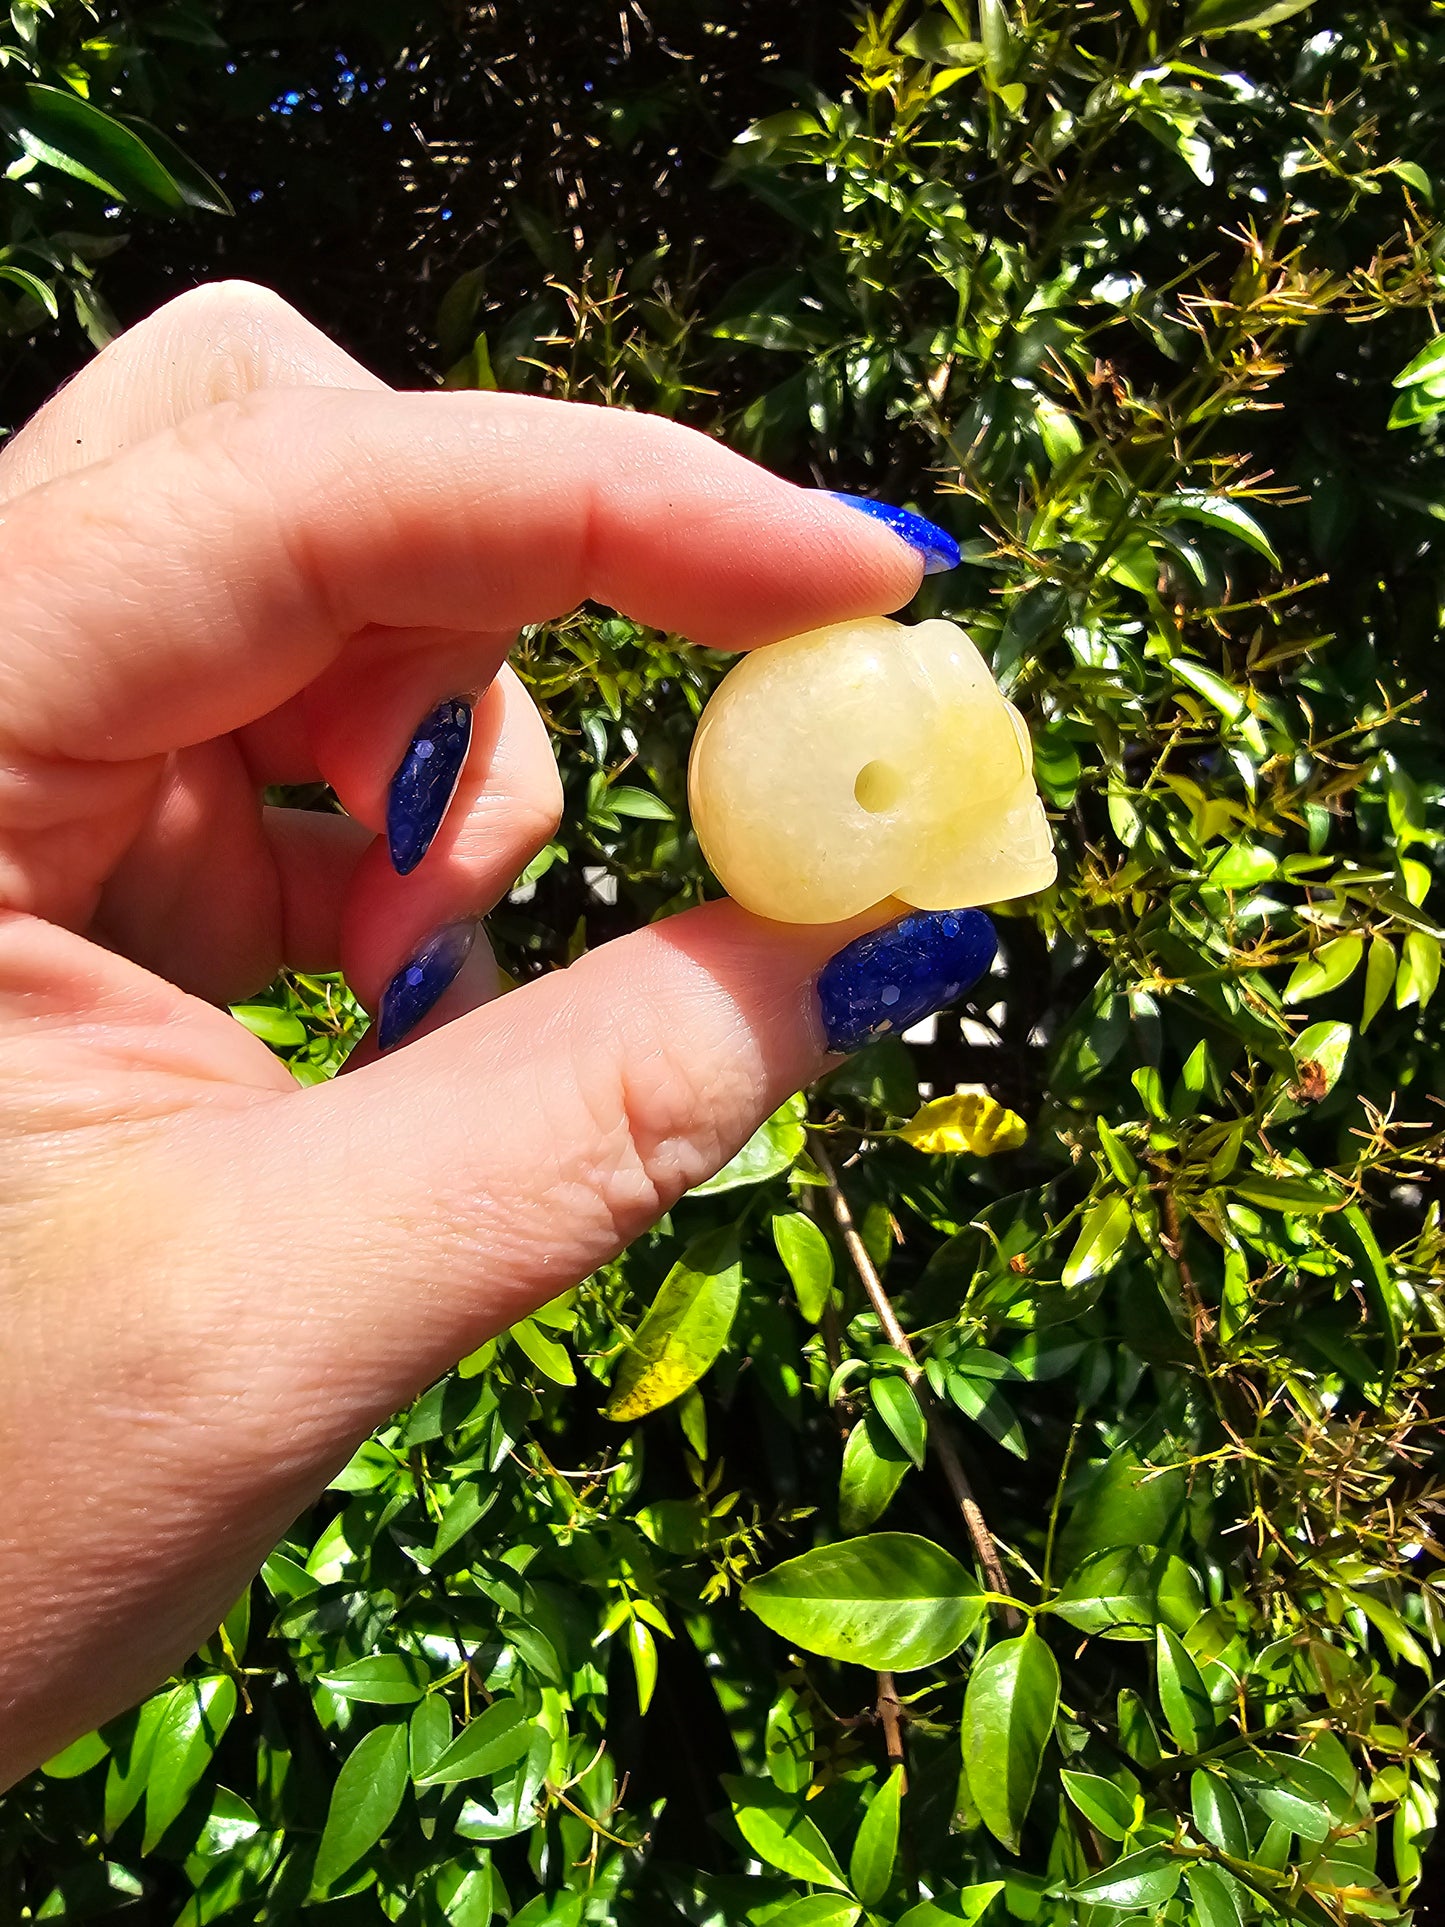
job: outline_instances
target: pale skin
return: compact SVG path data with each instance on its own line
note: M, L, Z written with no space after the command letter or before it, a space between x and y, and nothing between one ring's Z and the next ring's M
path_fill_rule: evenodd
M665 421L502 395L393 393L266 291L228 283L184 296L113 344L0 453L0 1302L7 1370L0 1424L0 1785L155 1688L208 1635L283 1531L374 1426L481 1341L597 1268L730 1156L767 1114L826 1065L813 978L859 925L785 928L720 902L628 936L500 999L485 944L405 1048L308 1091L220 1006L256 991L282 966L342 971L372 1009L386 980L436 928L494 905L558 823L561 793L546 730L505 660L519 627L593 598L712 646L741 649L908 601L922 565L888 529ZM481 694L464 782L429 855L411 877L392 873L382 836L386 785L417 721L438 699ZM323 779L335 786L345 817L263 809L263 785Z

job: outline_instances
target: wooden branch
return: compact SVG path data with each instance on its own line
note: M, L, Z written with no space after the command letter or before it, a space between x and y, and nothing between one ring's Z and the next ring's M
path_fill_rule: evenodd
M884 1732L886 1752L890 1770L896 1767L903 1770L901 1790L906 1794L908 1786L902 1728L902 1711L893 1673L880 1671L878 1675L877 1718Z
M888 1341L907 1360L906 1375L923 1409L930 1445L954 1497L991 1590L1008 1598L1011 1592L994 1539L963 1468L944 1416L927 1385L925 1375L860 1235L830 1157L817 1132L809 1132L809 1151L826 1181L831 1211L855 1270ZM1008 1606L1004 1612L1010 1630L1018 1630L1024 1621L1016 1609Z

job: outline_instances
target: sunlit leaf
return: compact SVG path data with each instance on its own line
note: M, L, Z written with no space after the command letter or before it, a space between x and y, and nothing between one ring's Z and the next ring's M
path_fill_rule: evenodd
M312 1876L312 1894L322 1895L379 1841L395 1819L408 1785L407 1727L399 1721L366 1732L347 1756L335 1781Z
M954 1557L928 1540L904 1533L879 1533L815 1549L781 1565L751 1582L743 1591L743 1603L783 1639L805 1650L879 1670L910 1671L931 1664L955 1651L976 1625L982 1609L978 1586Z
M834 1279L834 1264L832 1250L826 1237L814 1220L801 1211L773 1216L772 1232L775 1245L792 1282L801 1314L808 1322L815 1325L821 1320Z
M989 1648L972 1668L964 1701L962 1741L971 1792L986 1825L1010 1852L1016 1852L1039 1774L1044 1748L1052 1732L1059 1699L1060 1678L1057 1660L1032 1624L1020 1636Z
M693 1189L692 1197L710 1195L742 1186L758 1184L791 1168L803 1150L805 1139L806 1102L802 1096L793 1096L759 1128L732 1160L710 1179Z
M802 1805L779 1791L772 1782L724 1775L721 1780L731 1803L735 1823L750 1847L765 1861L787 1875L822 1886L846 1890L847 1883L833 1851Z
M901 1802L904 1776L901 1768L894 1768L870 1801L860 1824L849 1863L849 1883L855 1895L868 1906L876 1906L884 1897L892 1879L898 1849Z
M1027 1129L1022 1118L996 1102L986 1091L964 1088L951 1095L928 1101L896 1135L919 1151L932 1154L967 1154L989 1156L1017 1149L1026 1141Z
M706 1373L726 1342L737 1310L742 1281L738 1231L734 1225L699 1235L670 1271L618 1366L607 1408L607 1416L617 1422L631 1421L676 1399Z
M1132 1230L1132 1215L1128 1198L1122 1195L1115 1195L1091 1205L1084 1215L1073 1247L1063 1267L1062 1282L1066 1289L1073 1289L1109 1271L1117 1261Z

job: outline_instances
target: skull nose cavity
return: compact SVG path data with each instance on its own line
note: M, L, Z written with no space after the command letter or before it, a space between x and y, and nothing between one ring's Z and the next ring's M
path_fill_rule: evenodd
M896 806L902 799L906 787L902 773L887 761L875 759L864 765L857 774L854 785L854 799L864 811L870 814L884 814Z

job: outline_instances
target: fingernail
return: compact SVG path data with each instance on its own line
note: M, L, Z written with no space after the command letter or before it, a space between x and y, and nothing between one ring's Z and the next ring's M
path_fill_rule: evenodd
M885 524L923 556L926 575L948 572L958 566L961 556L958 544L946 530L912 511L896 507L870 498L829 491L834 500L854 508Z
M385 1053L404 1040L431 1010L455 980L473 947L478 926L472 920L449 925L434 934L392 978L381 996L377 1024L378 1051Z
M440 703L420 724L388 788L387 831L391 860L398 875L408 875L424 858L455 794L471 739L473 714L471 702L456 697Z
M989 917L977 909L921 911L854 940L837 953L820 972L818 987L828 1048L837 1053L851 1052L879 1036L902 1031L955 1001L986 973L996 953L996 935Z

